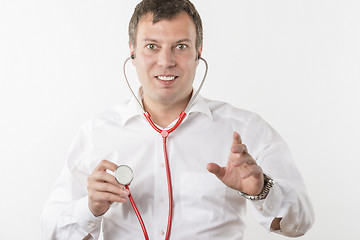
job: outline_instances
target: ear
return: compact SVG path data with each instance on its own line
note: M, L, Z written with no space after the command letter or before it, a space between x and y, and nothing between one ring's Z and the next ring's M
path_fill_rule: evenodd
M199 61L201 57L203 45L202 43L201 45L197 50L196 55L196 59L195 60L197 63L198 66L199 62Z
M201 57L203 45L202 43L201 45L197 50L196 56L197 54L196 59L197 60L199 60Z
M135 65L134 58L135 60L135 49L133 45L129 42L130 57L131 55L133 65Z

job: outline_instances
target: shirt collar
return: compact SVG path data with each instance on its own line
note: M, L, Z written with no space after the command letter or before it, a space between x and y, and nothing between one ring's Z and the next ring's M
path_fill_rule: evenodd
M144 112L143 108L139 105L138 101L133 97L128 101L128 102L125 107L125 111L123 112L122 119L122 125L124 125L130 120L138 116L143 116ZM139 99L140 99L138 95L137 97Z
M196 98L194 102L190 108L188 114L189 115L192 113L201 113L206 115L207 116L212 120L213 120L212 112L211 112L210 108L203 97L199 94Z
M122 121L122 125L124 125L129 121L134 118L138 116L143 116L144 112L144 111L137 101L133 96L128 102L126 105L125 110L123 114ZM199 94L195 100L190 108L186 118L191 114L194 113L199 113L204 114L210 118L212 120L213 118L212 113L208 105L203 97ZM140 100L142 100L142 94L141 88L138 92L137 97ZM193 93L194 95L194 90Z

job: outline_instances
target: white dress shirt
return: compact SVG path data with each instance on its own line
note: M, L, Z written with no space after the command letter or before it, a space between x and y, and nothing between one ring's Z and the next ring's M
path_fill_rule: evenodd
M269 230L272 220L276 217L282 217L280 234L288 236L301 236L310 228L314 221L313 209L305 188L303 180L297 169L285 142L265 121L256 114L233 107L226 103L206 99L198 96L185 119L177 129L168 136L167 145L174 197L171 239L177 240L181 239L242 240L245 227L244 219L247 201L254 206L254 214L259 223ZM90 234L92 239L97 239L102 228L104 240L125 240L144 239L140 225L129 201L124 204L114 203L102 217L94 217L88 208L87 189L87 178L99 162L104 159L111 161L118 165L125 164L133 168L134 178L130 186L130 190L144 221L150 239L164 239L167 225L168 209L168 191L161 135L149 125L135 99L122 104L115 106L99 116L86 122L79 131L74 141L65 166L53 189L42 216L42 239L50 239L79 240ZM243 198L238 192L226 186L205 168L208 162L214 162L222 166L226 166L232 143L234 130L239 133L249 152L261 167L265 174L273 178L275 182L266 199L252 202Z

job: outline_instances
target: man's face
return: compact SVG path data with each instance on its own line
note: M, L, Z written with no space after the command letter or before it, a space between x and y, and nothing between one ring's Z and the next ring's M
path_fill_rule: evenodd
M130 46L131 52L136 55L133 64L135 65L138 76L143 89L145 104L159 103L167 105L186 104L190 97L193 82L197 66L199 61L196 60L196 56L201 53L201 49L197 50L195 46L196 40L196 32L194 23L184 11L176 17L170 20L161 20L154 24L152 22L153 17L151 13L142 17L138 25L135 48Z

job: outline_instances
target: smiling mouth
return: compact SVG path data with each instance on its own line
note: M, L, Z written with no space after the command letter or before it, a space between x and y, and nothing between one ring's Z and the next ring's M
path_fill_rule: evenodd
M170 81L174 80L177 76L156 76L157 79L164 81Z

